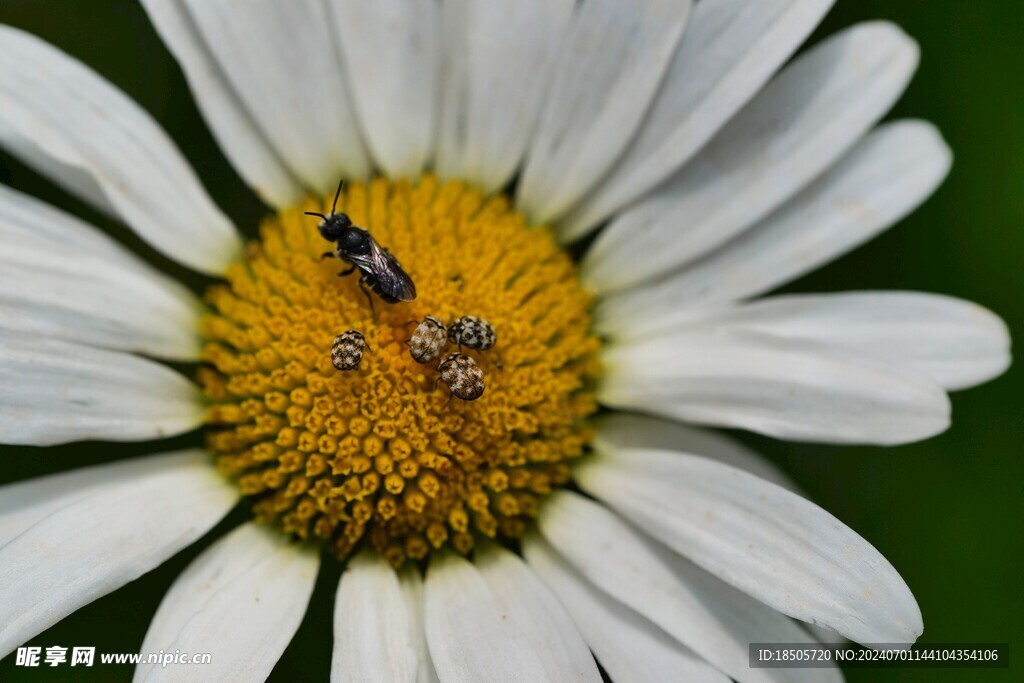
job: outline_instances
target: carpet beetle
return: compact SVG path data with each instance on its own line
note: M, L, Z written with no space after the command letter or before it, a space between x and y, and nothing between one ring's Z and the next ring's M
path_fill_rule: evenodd
M417 326L408 342L410 354L415 361L422 364L429 363L439 357L447 341L447 330L445 325L438 319L432 316L427 316Z
M439 381L444 382L455 397L465 401L471 401L477 399L484 393L485 385L482 371L474 359L468 356L458 353L454 353L445 358L438 366L440 376Z
M366 347L365 337L360 331L352 329L345 332L335 338L332 346L331 357L334 367L341 371L353 371L358 369Z
M449 340L459 346L461 351L462 346L482 351L491 348L496 342L496 333L492 325L484 319L467 315L460 318L451 324L448 329L448 336Z

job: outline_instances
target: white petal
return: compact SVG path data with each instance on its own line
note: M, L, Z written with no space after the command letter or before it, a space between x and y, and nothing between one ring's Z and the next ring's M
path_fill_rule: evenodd
M0 329L0 440L12 444L51 445L80 440L136 441L161 438L189 431L202 422L204 411L201 394L191 382L176 372L155 362L127 354Z
M620 292L602 300L595 311L599 330L617 337L634 336L662 326L668 326L685 317L694 306L705 306L760 294L800 276L866 242L914 209L933 192L950 168L952 155L933 125L920 121L900 121L882 125L863 139L846 157L760 224L665 280Z
M798 485L788 475L766 458L747 448L739 442L713 431L689 427L677 422L642 415L614 412L601 416L595 421L596 435L593 448L601 452L636 449L677 451L703 456L743 470L800 495L804 495ZM847 640L831 629L799 622L818 642L831 643L841 643Z
M837 632L831 629L815 624L809 624L804 622L800 622L809 633L819 642L825 644L847 644L849 640Z
M920 611L908 587L890 563L866 541L832 515L799 496L748 473L704 458L668 451L619 451L606 452L574 470L574 478L587 492L600 497L646 531L708 571L777 610L804 621L822 624L860 643L912 643L923 630Z
M596 503L576 494L564 491L552 495L545 503L538 520L541 533L553 547L595 586L644 616L720 670L739 681L795 681L821 677L821 671L802 669L753 669L748 666L748 643L753 642L813 642L808 634L791 620L696 568L685 576L666 564L667 550L657 548L613 513Z
M425 580L425 619L427 640L431 657L440 681L500 681L505 680L542 681L549 680L540 657L531 645L532 640L508 614L507 608L500 602L477 569L466 559L451 554L432 559Z
M69 251L98 258L106 258L126 264L133 263L143 272L150 272L140 259L124 260L125 248L99 230L79 219L29 195L16 191L6 185L0 185L0 237L13 244L34 244L56 248L61 247Z
M5 26L0 27L0 139L20 138L65 166L85 171L102 190L107 203L147 242L168 256L198 270L217 275L240 254L241 241L230 222L213 203L172 141L142 108L87 67L30 34ZM52 172L59 169L53 166L36 170ZM31 165L37 156L22 159ZM91 199L88 191L82 198Z
M549 589L522 560L509 551L499 547L492 547L477 553L475 560L480 572L494 594L507 611L508 616L530 639L533 649L542 659L551 681L602 681L590 651L572 620Z
M560 52L545 104L541 110L517 188L516 205L534 223L547 222L561 215L601 178L628 145L647 112L680 41L691 5L690 0L637 0L628 4L618 0L590 0L579 5Z
M773 297L703 315L683 325L688 329L749 333L787 341L807 342L867 357L903 370L924 375L949 390L966 388L989 380L1005 371L1010 363L1010 338L1006 324L995 314L973 303L942 295L913 292L850 292L815 295L792 295ZM664 333L680 332L681 328L677 327Z
M499 189L511 178L524 154L546 92L558 47L563 41L574 7L574 0L446 0L443 4L443 37L444 53L436 167L441 176L469 179L490 192Z
M0 501L10 496L28 500L34 507L28 514L14 507L13 514L20 516L21 531L0 548L0 657L83 606L146 573L207 532L237 502L237 490L216 472L207 455L197 449L111 464L0 488ZM83 489L72 487L73 475L82 475Z
M406 681L410 683L416 679L417 665L417 654L413 639L415 614L409 607L395 571L379 554L367 552L351 559L340 582L335 603L334 620L334 646L330 679L334 682L371 683L377 681Z
M796 484L780 469L767 459L747 448L737 441L712 431L690 427L677 422L644 415L611 412L600 416L593 422L596 432L594 447L603 451L610 451L618 449L644 449L671 450L704 456L744 470L791 490L796 490Z
M798 642L812 645L821 642L811 631L813 625L793 620L711 574L684 557L657 543L654 548L656 554L681 582L706 595L705 599L717 606L719 613L725 615L723 619L728 621L737 620L746 629L752 642ZM791 675L794 679L818 683L825 681L842 683L844 679L842 672L836 665L809 670Z
M417 658L417 672L416 679L417 683L437 683L438 679L427 647L424 618L424 606L423 581L418 567L406 567L399 574L400 583L408 608L413 616L413 637Z
M0 488L0 548L42 519L56 511L80 499L94 494L96 490L120 479L138 478L148 472L159 471L167 467L161 457L144 457L107 464L76 469L8 484Z
M200 676L207 681L253 681L266 679L297 630L306 611L314 586L319 565L319 555L315 550L292 542L277 530L247 522L220 539L192 561L170 588L159 606L140 649L144 652L163 652L212 653L212 662L192 671L187 667L162 667L143 663L136 667L133 681L188 681Z
M361 0L341 0L332 4L335 26L353 95L353 105L372 157L385 173L393 177L419 175L431 153L436 124L441 57L441 6L433 0L378 0L372 3Z
M562 239L574 239L585 234L604 219L658 184L688 161L765 83L776 70L806 38L832 5L833 0L706 0L695 5L680 46L642 127L623 155L594 189L558 226Z
M599 235L584 262L584 279L601 292L621 289L672 271L734 238L794 194L838 160L893 104L905 87L918 61L918 46L893 24L877 22L854 26L826 40L794 61L738 114L695 159L650 196L622 214Z
M110 490L119 491L126 486L134 486L135 482L161 476L173 467L182 467L197 473L191 476L202 478L204 469L210 467L210 459L196 450L177 453L140 457L95 466L85 467L0 486L0 547L51 514L83 499L107 494Z
M646 683L650 681L682 680L695 682L726 683L729 679L690 650L629 608L596 588L556 554L544 538L534 535L524 539L524 554L531 566L551 588L569 613L603 668L616 683Z
M0 146L23 163L60 186L73 195L83 200L107 216L116 220L119 218L118 211L107 198L103 189L90 172L79 165L74 165L55 158L47 148L19 135L16 129L6 128L0 120Z
M201 35L194 21L180 0L141 0L142 4L164 43L173 54L182 69L196 103L222 150L236 171L262 199L277 207L290 205L298 201L303 193L301 186L256 123L244 100L235 90Z
M198 322L202 309L196 297L179 283L169 279L114 242L106 240L97 230L59 211L9 189L0 186L0 320L4 327L49 338L54 337L79 343L182 360L197 359L200 349Z
M689 422L746 429L782 439L836 443L898 444L930 437L949 427L949 399L939 386L918 375L902 373L890 367L800 341L781 341L759 336L719 333L682 332L636 343L607 347L603 354L605 370L598 396L604 404L618 408L631 408Z
M282 3L275 0L184 0L206 44L250 114L277 154L308 187L324 194L336 188L339 177L365 176L371 168L351 108L350 89L345 79L327 6L320 2L300 2Z
M147 275L121 265L68 252L29 246L11 246L0 236L0 319L5 327L46 338L57 338L82 344L179 360L197 360L200 351L199 322L202 310L198 301L187 289L155 272Z

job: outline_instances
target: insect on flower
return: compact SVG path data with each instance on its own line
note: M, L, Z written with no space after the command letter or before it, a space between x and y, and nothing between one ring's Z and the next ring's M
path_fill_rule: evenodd
M362 272L359 283L373 309L373 301L369 291L375 292L386 304L414 300L417 295L414 283L393 254L385 248L380 246L367 231L354 225L348 214L336 212L336 206L344 180L339 183L330 215L306 211L307 215L317 216L323 219L318 225L318 230L323 239L337 243L337 250L323 253L322 258L335 257L350 263L351 267L338 273L343 278L358 269Z
M429 363L439 357L447 341L447 329L443 322L432 316L427 316L417 326L408 342L410 349L410 354L415 361L422 364Z
M446 358L438 365L439 375L439 381L446 383L453 396L465 401L472 401L478 398L483 394L485 387L483 373L473 358L459 353L453 353Z
M332 362L335 368L341 371L353 371L358 369L366 348L365 338L362 332L352 329L336 337L332 345L331 356Z
M486 350L495 345L497 339L496 333L492 325L484 319L467 315L460 318L451 324L448 329L448 337L450 341L458 345L460 349L464 346L476 350Z

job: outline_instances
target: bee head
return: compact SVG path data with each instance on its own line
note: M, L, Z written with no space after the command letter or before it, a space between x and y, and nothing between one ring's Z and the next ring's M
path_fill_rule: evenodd
M352 225L351 219L345 213L333 213L323 218L325 219L318 224L318 229L322 237L326 240L332 242L338 242Z

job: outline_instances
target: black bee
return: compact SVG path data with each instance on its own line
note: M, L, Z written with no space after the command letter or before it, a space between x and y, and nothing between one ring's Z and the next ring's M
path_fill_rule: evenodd
M361 272L360 285L373 308L373 303L369 291L373 290L386 304L414 300L417 295L414 283L395 257L385 248L381 247L367 231L354 225L348 215L334 211L344 180L339 184L330 215L313 212L304 212L308 215L317 216L323 219L318 225L318 231L324 239L337 244L337 250L323 253L322 258L337 257L351 264L350 268L339 272L338 276L347 276L358 268Z

